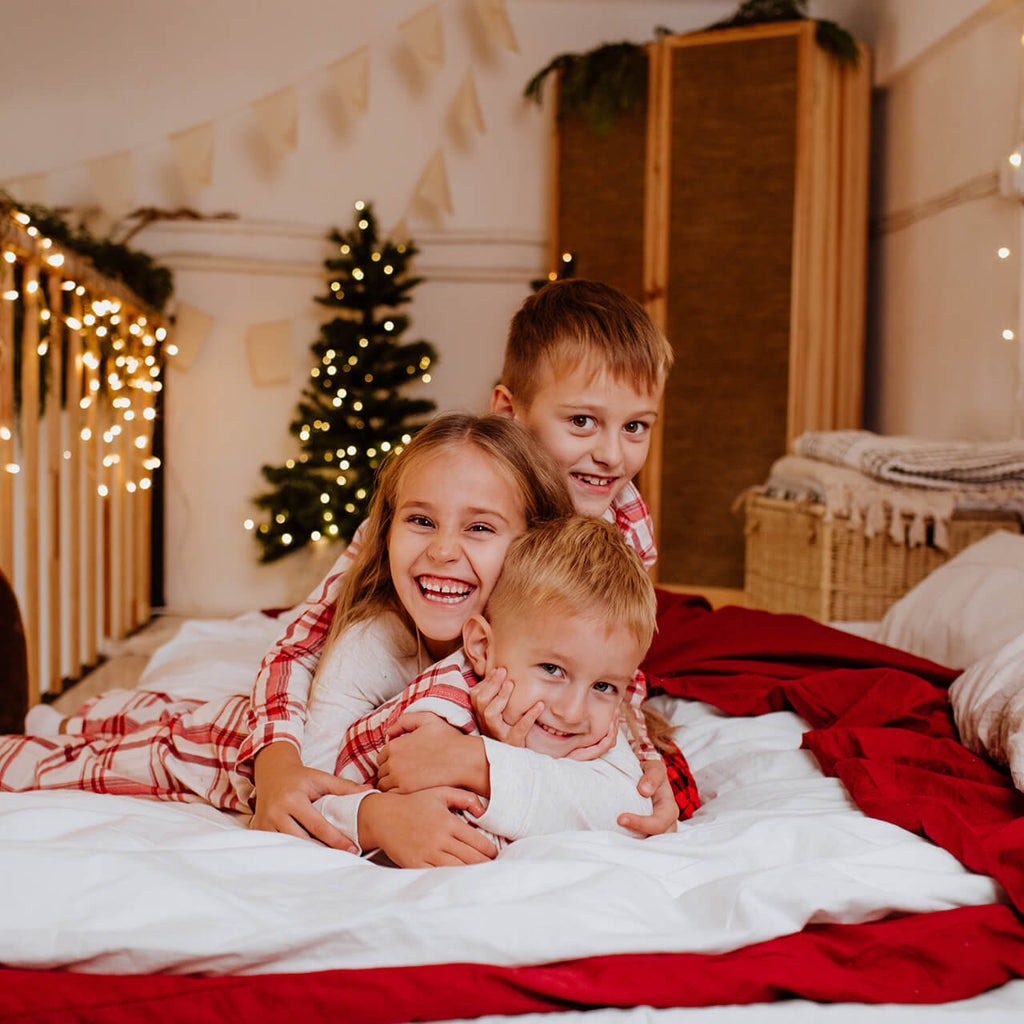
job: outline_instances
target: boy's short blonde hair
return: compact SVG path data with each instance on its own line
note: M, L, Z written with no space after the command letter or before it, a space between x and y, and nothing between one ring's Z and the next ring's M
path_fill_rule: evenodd
M625 626L646 653L655 631L656 603L654 588L638 556L615 526L595 517L572 515L539 525L516 538L509 547L503 567L488 602L486 616L511 621L541 612L603 618L608 627Z
M580 279L551 282L526 299L512 319L507 340L501 382L516 399L528 407L536 395L541 371L546 364L556 371L567 366L589 365L633 386L640 393L651 393L661 387L674 359L673 349L641 304L608 285Z

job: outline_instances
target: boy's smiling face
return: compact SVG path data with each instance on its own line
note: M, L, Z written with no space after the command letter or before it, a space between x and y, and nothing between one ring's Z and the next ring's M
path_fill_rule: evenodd
M564 757L576 750L596 744L618 723L623 698L645 650L629 630L598 615L560 614L557 608L544 608L526 616L502 615L488 622L480 616L472 616L464 628L465 649L479 675L494 667L505 668L514 687L503 717L512 724L539 701L545 707L526 736L525 747L552 757Z
M570 370L553 367L547 360L540 370L537 390L530 404L521 403L500 384L492 397L492 411L515 416L550 453L566 476L575 509L583 515L601 516L645 463L664 385L648 393L638 392L632 383L617 379L607 372L584 363Z

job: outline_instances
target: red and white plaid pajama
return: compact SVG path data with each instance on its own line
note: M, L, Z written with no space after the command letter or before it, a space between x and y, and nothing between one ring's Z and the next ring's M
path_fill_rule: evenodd
M68 725L80 731L54 737L0 736L0 791L71 789L179 801L204 802L221 809L249 813L254 791L251 772L224 767L235 763L235 753L245 737L249 701L247 695L236 695L213 702L178 698L152 691L114 691L87 703Z

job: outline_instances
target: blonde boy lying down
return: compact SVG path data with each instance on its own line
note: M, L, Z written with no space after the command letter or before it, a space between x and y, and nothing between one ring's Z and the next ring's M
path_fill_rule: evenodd
M621 808L621 788L606 798L607 781L616 776L639 780L642 769L628 737L630 717L621 713L627 688L653 637L656 609L654 590L639 558L614 527L596 518L572 516L529 530L513 542L483 615L470 616L463 629L464 647L424 672L398 696L354 723L348 730L334 770L355 782L378 783L379 757L403 715L427 711L472 737L481 733L469 694L483 680L500 689L503 671L511 685L503 718L518 725L505 738L536 753L529 772L494 772L508 781L501 793L491 789L490 765L502 757L501 742L480 738L474 755L437 765L447 784L473 791L488 802L475 822L501 845L506 840L574 828L615 828ZM378 846L382 826L389 832L389 849L396 849L394 794L373 790L344 796L326 795L316 803L323 814L366 850ZM595 759L598 771L561 771L557 759ZM649 801L637 796L639 813L649 813ZM416 815L409 814L408 830L420 827ZM427 780L424 790L438 784Z

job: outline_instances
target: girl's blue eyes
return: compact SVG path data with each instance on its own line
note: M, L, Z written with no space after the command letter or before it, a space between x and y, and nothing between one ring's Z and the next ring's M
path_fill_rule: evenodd
M613 694L618 692L617 688L611 683L603 681L600 681L595 683L593 688L599 692L604 693L611 693Z

